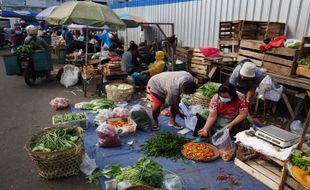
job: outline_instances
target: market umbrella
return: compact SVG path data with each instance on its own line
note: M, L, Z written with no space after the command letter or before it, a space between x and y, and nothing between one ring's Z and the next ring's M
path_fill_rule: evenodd
M39 20L46 20L48 16L49 16L60 6L52 6L50 7L49 7L45 9L39 13L37 14L36 19Z
M98 27L102 27L107 24L109 27L118 29L125 28L125 24L109 7L99 4L91 2L85 1L70 1L63 4L56 9L47 19L47 23L53 25L74 24L85 25L87 26L86 35L86 54L85 58L87 64L87 53L88 47L87 43L88 33L88 26Z
M141 25L144 26L142 27L148 27L148 24L144 24L148 22L149 21L147 21L141 17L137 15L135 15L131 13L119 13L117 14L121 20L123 20L126 25L127 28L135 28L139 26L140 26L140 23L145 23Z

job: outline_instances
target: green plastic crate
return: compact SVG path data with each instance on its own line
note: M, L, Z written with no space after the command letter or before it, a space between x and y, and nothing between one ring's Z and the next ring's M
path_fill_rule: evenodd
M5 63L6 74L8 75L12 75L21 74L21 68L17 58L17 55L9 54L11 55L3 55L4 65Z
M66 54L66 49L59 49L58 58L58 63L61 64L65 64Z
M34 66L34 70L37 71L49 71L53 69L51 58L49 52L41 51L43 52L36 52L32 53L32 59Z

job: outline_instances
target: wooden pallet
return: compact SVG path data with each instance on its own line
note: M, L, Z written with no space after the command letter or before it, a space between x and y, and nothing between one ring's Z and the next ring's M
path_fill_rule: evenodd
M237 158L235 158L234 163L239 167L259 181L261 182L270 188L274 190L278 190L280 187L281 178L281 174L283 167L277 163L271 160L265 160L260 158L256 158L251 160L245 161L244 162ZM307 190L293 178L291 176L287 176L283 189L288 190Z
M264 57L264 52L263 54L260 50L260 46L264 44L262 41L252 40L241 40L240 45L239 53L238 54L237 61L240 61L244 59L249 59L258 66L262 66L262 61Z
M304 36L302 42L300 50L299 58L298 58L299 60L308 56L310 56L310 36ZM305 77L310 78L310 69L300 64L299 63L296 71L296 75Z

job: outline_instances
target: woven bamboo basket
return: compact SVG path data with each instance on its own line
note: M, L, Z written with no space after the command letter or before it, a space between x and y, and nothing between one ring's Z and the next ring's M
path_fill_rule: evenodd
M200 105L204 108L207 108L209 105L210 100L211 102L211 98L207 96L203 96L203 95L199 93L195 93L192 98L192 103L195 104Z
M73 127L71 126L60 125L58 126L50 127L42 130L32 136L26 144L26 148L31 159L35 164L38 170L38 174L42 177L46 179L51 179L65 177L75 175L77 175L80 169L80 165L82 160L82 156L84 152L83 143L83 129L79 127L74 127L79 137L78 141L76 143L77 146L74 146L68 149L62 151L48 152L33 152L31 148L31 143L43 135L47 134L50 131L54 129L59 127L68 128Z
M134 185L136 186L132 186L125 189L126 190L153 190L155 189L149 186L143 185Z
M130 85L131 84L121 83L114 83L106 85L106 87L107 99L111 100L115 102L126 101L128 101L132 99L132 96L134 92L134 86ZM127 87L122 89L121 89L117 87L119 85L124 85Z

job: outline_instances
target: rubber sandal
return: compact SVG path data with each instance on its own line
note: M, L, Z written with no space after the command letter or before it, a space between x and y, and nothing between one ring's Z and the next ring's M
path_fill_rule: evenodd
M168 121L168 126L173 127L176 129L180 130L184 128L184 127L176 123L176 125L172 124L169 122Z
M160 129L158 125L154 125L151 130L154 131L159 131Z

